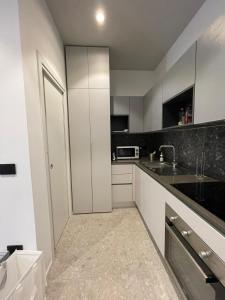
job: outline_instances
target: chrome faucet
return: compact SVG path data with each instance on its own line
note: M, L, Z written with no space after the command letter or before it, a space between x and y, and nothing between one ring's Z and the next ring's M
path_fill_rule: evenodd
M160 152L162 148L172 148L173 152L173 159L172 164L173 168L175 168L177 164L176 160L175 147L172 145L161 145L159 149Z

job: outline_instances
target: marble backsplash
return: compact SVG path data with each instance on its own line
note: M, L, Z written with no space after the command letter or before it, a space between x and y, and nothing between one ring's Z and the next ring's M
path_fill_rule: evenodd
M142 156L146 156L150 152L157 150L157 155L159 156L158 148L163 144L171 144L175 146L176 152L176 161L182 166L187 167L195 171L196 169L196 157L200 158L203 151L205 152L206 163L205 166L205 175L206 175L225 180L225 123L221 125L209 125L198 127L173 129L165 131L160 131L151 133L118 135L112 136L112 151L115 151L115 147L118 145L138 145L142 147L141 154ZM172 160L172 151L168 149L169 150L165 150L165 157L168 161Z
M187 167L195 171L196 169L196 160L198 156L201 160L201 155L204 150L205 154L205 175L206 175L222 179L225 179L225 125L218 125L216 126L194 127L189 129L185 128L186 129L171 130L160 132L153 133L148 135L148 150L151 152L155 150L158 150L160 145L165 144L171 144L175 146L176 152L176 159L178 163L182 166ZM172 160L172 151L168 149L165 153L166 160Z

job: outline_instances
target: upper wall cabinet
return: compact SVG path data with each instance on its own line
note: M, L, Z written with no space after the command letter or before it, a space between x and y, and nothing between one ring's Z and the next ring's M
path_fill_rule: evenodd
M143 132L143 97L130 97L130 104L129 123L129 132L132 133L136 133Z
M68 88L104 88L109 89L110 85L109 74L109 49L102 47L87 47L67 46L66 50L67 72Z
M162 129L162 86L163 85L159 84L155 86L154 86L150 91L144 98L144 130L145 132L158 130Z
M129 115L129 96L114 96L116 97L111 97L111 115Z
M114 96L112 97L111 98L111 115L114 116L128 116L129 118L129 126L126 125L125 128L129 127L129 133L136 133L143 132L143 97L131 96L132 97L126 96Z
M98 47L89 47L88 50L88 55L89 75L89 88L104 88L109 89L110 87L109 72L109 50L108 48Z
M67 72L67 80L68 88L88 88L89 84L88 75L88 51L86 47L81 47L68 46L66 49Z
M163 102L164 102L172 98L193 85L194 85L195 81L195 67L196 47L196 43L194 43L188 50L178 61L167 73L164 79L163 88Z
M195 101L195 112L194 119L195 123L200 123L220 120L225 118L225 17L223 16L218 19L200 38L197 43L196 72Z

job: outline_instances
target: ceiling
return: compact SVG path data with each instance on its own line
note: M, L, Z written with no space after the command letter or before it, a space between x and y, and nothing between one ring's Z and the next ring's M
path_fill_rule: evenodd
M61 34L65 44L97 46L110 46L110 59L111 69L142 70L153 70L158 64L200 7L205 0L46 0L58 28ZM105 25L99 26L95 20L95 13L98 8L104 9L106 16Z

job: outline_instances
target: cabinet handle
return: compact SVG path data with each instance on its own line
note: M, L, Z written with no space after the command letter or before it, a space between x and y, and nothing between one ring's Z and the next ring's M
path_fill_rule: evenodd
M178 216L171 216L169 219L172 223L176 221L178 218Z
M210 255L211 257L212 251L208 250L209 251L200 251L199 253L199 257L202 259L208 258Z
M190 230L186 230L188 231L183 230L185 231L181 231L181 235L184 237L190 236L189 235L193 232Z

